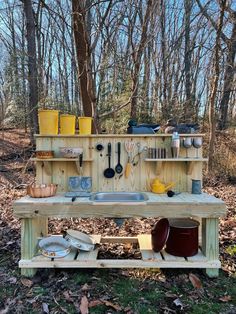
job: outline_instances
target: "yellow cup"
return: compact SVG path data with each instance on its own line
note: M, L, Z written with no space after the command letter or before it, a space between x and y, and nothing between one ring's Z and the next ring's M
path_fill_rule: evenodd
M80 117L78 118L79 124L79 134L83 135L87 135L91 134L92 128L92 122L93 118L91 117Z
M58 133L58 123L59 111L57 110L47 110L41 109L39 110L38 111L39 130L39 131L41 135L57 135Z
M60 116L60 133L64 135L74 135L75 133L75 128L76 116L67 114L63 114L61 115Z

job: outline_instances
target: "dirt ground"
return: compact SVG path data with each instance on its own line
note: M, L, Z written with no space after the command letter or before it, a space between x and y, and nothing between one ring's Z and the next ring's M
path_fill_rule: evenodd
M189 276L193 272L179 270L152 272L143 271L107 270L102 273L95 270L91 271L89 278L84 278L84 272L76 271L76 278L81 275L79 280L84 279L85 284L89 281L89 288L80 289L75 303L71 288L75 283L70 283L70 288L65 283L75 278L75 271L54 271L42 270L33 279L21 278L18 266L18 262L20 258L20 221L13 216L12 209L12 202L26 194L26 186L34 180L35 173L34 164L28 159L34 154L34 147L30 146L28 135L19 129L8 129L0 132L0 261L0 286L3 290L0 294L0 314L9 313L85 313L88 307L91 313L172 313L211 313L207 308L199 312L194 312L194 303L211 298L215 300L215 296L201 295L202 291L196 288L197 279L205 284L205 291L214 284L199 271L194 272L197 278L192 281ZM216 177L206 177L204 181L204 190L211 194L224 200L227 205L227 216L220 220L220 257L222 264L221 278L227 284L235 284L236 252L236 185L232 182ZM87 233L93 233L105 235L111 235L132 236L150 231L155 222L153 219L127 219L120 229L112 219L76 219L66 220L56 219L49 220L49 233L59 233L69 227L75 228ZM136 309L131 300L126 307L125 302L111 294L104 300L104 289L107 283L106 281L108 277L115 281L122 278L128 278L132 280L139 278L143 290L148 289L148 285L155 281L159 285L159 289L166 295L158 304L158 311L154 312L153 303L147 304L143 311ZM236 313L236 297L222 291L223 295L216 296L219 307L212 313ZM179 283L183 286L191 281L195 289L186 302L186 308L183 304L176 305L175 299L180 299L180 292L174 291L171 287ZM110 254L118 255L126 258L133 254L125 247L115 246L108 250L104 249L103 255ZM90 306L92 293L96 296L97 304ZM58 294L63 294L64 304L59 303ZM98 287L97 282L103 283L104 287ZM219 281L215 281L215 288L219 286ZM115 307L119 299L121 307ZM49 282L50 278L50 285L45 285L45 280ZM83 309L83 302L88 303ZM104 272L107 276L104 280ZM44 293L39 289L45 289ZM96 278L91 281L92 276Z

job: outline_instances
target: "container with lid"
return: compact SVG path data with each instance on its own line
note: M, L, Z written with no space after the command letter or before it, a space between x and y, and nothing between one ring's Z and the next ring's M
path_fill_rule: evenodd
M159 252L164 246L166 243L166 252L172 255L177 256L184 257L188 257L198 254L198 229L199 223L192 219L187 218L183 218L169 219L164 218L157 223L152 231L152 247L155 252Z

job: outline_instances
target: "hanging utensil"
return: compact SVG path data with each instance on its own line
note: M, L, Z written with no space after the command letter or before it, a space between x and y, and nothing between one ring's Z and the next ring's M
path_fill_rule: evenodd
M79 166L80 170L79 171L81 176L83 176L83 170L82 166L83 160L83 154L82 152L79 156Z
M143 152L148 150L147 146L143 146L143 148L139 142L137 144L138 151L134 156L132 159L132 164L133 166L137 166L140 160L141 155Z
M111 143L108 143L108 155L107 153L108 159L108 168L104 170L104 176L107 178L113 178L115 174L114 168L113 170L110 165L111 155Z
M118 163L115 168L116 173L120 174L121 172L122 174L123 168L123 167L120 162L121 148L121 144L122 143L118 142Z
M134 149L135 143L132 141L125 141L125 148L128 155L128 159L125 170L125 177L128 178L130 174L132 167L131 158L132 160L132 153Z

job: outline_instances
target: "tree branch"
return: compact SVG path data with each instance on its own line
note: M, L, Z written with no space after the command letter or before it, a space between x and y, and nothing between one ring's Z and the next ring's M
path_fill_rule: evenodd
M203 7L200 0L196 0L197 3L202 13L210 22L216 31L219 31L217 24L208 13L206 8L209 2ZM228 37L224 34L222 30L220 32L220 36L227 46L231 45L230 44L230 41Z

